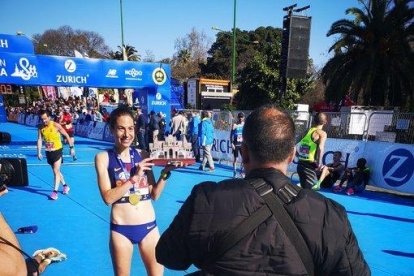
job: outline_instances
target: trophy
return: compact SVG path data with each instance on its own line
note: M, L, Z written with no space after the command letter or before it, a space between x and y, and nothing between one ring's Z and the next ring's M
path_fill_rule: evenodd
M174 165L178 167L187 166L191 165L195 163L195 158L192 149L192 144L187 141L184 135L182 141L177 141L176 136L168 135L164 141L155 141L149 144L150 157L153 158L152 162L157 166Z

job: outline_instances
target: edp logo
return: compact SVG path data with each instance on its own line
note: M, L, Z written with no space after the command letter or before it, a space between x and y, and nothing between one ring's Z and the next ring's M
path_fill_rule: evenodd
M411 178L413 174L414 170L414 158L412 152L406 149L398 149L391 152L386 158L383 164L382 174L386 183L391 186L396 187L401 186L407 183Z

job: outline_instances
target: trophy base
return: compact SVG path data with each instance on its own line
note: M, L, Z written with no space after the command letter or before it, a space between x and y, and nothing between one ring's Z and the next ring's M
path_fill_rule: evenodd
M155 166L160 166L173 165L177 164L177 166L181 167L185 166L189 166L195 164L196 162L195 158L174 158L172 159L154 159L150 162L154 163Z

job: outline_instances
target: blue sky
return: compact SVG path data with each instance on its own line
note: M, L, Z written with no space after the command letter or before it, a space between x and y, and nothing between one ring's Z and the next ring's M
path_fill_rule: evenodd
M233 23L233 0L161 0L157 1L141 0L122 0L123 4L124 32L124 40L126 44L134 46L144 58L147 49L154 54L156 59L171 57L175 51L174 47L176 39L184 37L189 33L193 27L200 32L204 32L211 41L215 40L216 32L210 28L216 26L223 30L231 30ZM68 25L75 29L94 31L100 34L110 48L114 49L121 44L120 9L120 0L0 0L0 33L15 34L18 30L29 36L43 32L48 29L55 29L63 25ZM333 22L346 17L345 10L350 7L359 7L358 0L299 0L295 1L283 0L237 0L236 23L237 28L244 30L253 30L261 26L281 27L284 14L281 8L297 3L299 8L311 4L311 8L302 15L312 16L310 55L317 66L321 66L329 59L328 50L334 40L333 36L327 39L326 34Z

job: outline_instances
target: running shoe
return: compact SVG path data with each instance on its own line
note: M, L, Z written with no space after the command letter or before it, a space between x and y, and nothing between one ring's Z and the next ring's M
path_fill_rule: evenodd
M346 192L347 195L353 195L354 193L354 189L353 188L349 188Z
M69 193L70 189L71 188L67 185L63 185L63 194L66 195Z
M56 191L54 191L49 195L51 196L49 196L51 200L57 200L58 199L58 195Z
M320 181L316 181L314 185L312 186L312 190L316 191L320 190L321 181L320 183Z

